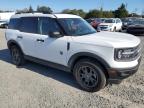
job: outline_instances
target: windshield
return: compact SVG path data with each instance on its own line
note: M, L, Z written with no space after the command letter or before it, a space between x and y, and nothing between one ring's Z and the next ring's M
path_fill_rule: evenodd
M132 23L135 24L137 24L144 25L144 20L136 20Z
M103 22L108 23L115 23L115 20L111 19L107 19Z
M128 23L132 22L132 19L121 19L123 23Z
M101 20L103 23L106 19L107 18L101 18Z
M103 21L99 18L96 18L95 21L101 23Z
M80 36L88 34L96 33L96 31L88 22L83 19L79 18L62 18L57 20L59 21L59 22L64 29L67 34L67 35L72 36Z
M85 20L89 23L90 23L94 20L88 19Z

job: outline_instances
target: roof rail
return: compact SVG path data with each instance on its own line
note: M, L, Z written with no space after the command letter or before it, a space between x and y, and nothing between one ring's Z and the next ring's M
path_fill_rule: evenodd
M52 14L53 16L57 18L58 17L54 14Z
M14 14L34 14L38 13L45 14L42 12L34 11L32 12L17 12Z

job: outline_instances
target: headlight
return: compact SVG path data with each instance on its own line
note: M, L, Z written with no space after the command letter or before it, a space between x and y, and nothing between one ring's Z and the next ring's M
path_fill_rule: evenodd
M115 57L114 57L116 61L126 61L133 60L139 56L140 48L141 47L136 47L134 48L119 49L115 49Z

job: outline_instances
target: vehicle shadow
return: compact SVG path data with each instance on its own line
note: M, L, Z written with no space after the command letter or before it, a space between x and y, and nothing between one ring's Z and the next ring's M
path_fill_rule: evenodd
M24 66L20 67L17 68L24 68L29 70L33 72L35 72L44 76L49 77L56 80L68 85L76 88L80 89L75 80L72 74L67 72L61 71L56 69L50 68L52 67L48 67L35 63L31 62L27 62ZM0 60L4 61L5 62L10 63L12 64L9 50L7 49L2 49L4 50L0 50Z

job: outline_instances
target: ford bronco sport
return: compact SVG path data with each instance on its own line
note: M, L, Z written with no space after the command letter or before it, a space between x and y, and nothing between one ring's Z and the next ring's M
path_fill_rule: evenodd
M130 76L135 73L138 69L140 62L141 55L140 52L140 39L132 35L128 34L121 33L103 32L96 32L85 20L80 17L75 15L61 14L54 14L30 13L28 14L18 14L11 16L10 22L6 31L6 36L7 44L11 54L12 61L15 65L19 66L24 64L26 60L30 60L41 64L46 65L62 70L73 73L76 80L82 89L89 92L93 92L98 91L103 88L109 83L113 83L118 84L124 79Z

